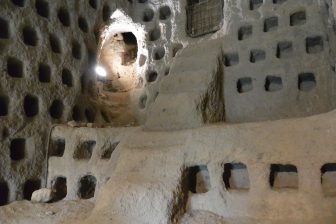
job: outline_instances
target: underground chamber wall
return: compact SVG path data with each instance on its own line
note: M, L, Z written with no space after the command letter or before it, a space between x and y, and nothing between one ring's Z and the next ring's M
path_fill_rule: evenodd
M99 45L95 40L95 31L106 24L102 19L102 9L104 5L111 5L103 0L84 0L79 4L71 0L61 1L37 0L30 1L24 0L0 0L0 38L1 76L3 83L0 88L0 116L1 120L0 131L1 144L0 167L0 206L8 204L15 200L30 199L32 191L45 186L46 181L45 162L47 158L48 136L51 126L57 123L65 123L72 120L71 113L75 105L79 105L83 116L76 120L84 121L84 109L94 107L88 99L89 91L85 88L95 77L89 73L92 66L89 62L89 51L95 52ZM50 156L62 158L64 152L64 143L60 139L52 150ZM82 85L80 78L85 75L86 81L86 86ZM95 113L90 121L97 121ZM77 102L85 99L85 102Z

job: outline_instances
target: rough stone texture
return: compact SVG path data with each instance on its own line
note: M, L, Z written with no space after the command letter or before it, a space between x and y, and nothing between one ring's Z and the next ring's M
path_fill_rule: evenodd
M174 129L198 127L205 123L212 123L224 120L224 104L222 95L223 88L221 83L223 79L222 56L221 46L219 41L214 41L210 42L206 42L202 44L183 49L176 57L172 65L169 76L163 81L160 87L160 93L157 98L150 111L148 117L145 127L153 130ZM209 51L211 54L204 54L204 51Z
M198 129L166 133L162 132L134 132L129 136L126 145L121 143L120 154L113 175L97 199L95 208L87 223L104 214L119 214L115 216L111 215L111 219L123 223L123 214L127 211L126 223L150 223L153 217L157 218L156 223L166 223L169 219L165 209L151 209L154 203L169 204L173 197L161 198L167 191L175 192L181 182L175 181L182 177L182 167L207 164L212 188L205 194L194 194L190 193L186 209L190 211L197 210L209 211L222 217L228 223L234 223L240 220L258 220L258 223L269 223L271 219L276 223L286 222L305 223L313 223L317 220L321 223L332 223L336 220L333 212L335 199L324 195L321 180L322 174L320 169L324 164L335 161L334 154L333 139L335 125L332 118L336 115L334 111L327 114L306 118L257 123L234 125L213 125ZM222 178L223 170L223 164L229 162L242 162L247 166L250 183L248 191L232 191L225 188ZM297 189L271 188L269 181L271 164L292 164L297 167L299 180ZM151 184L146 192L131 190L147 184ZM146 200L149 196L151 203L146 205ZM183 202L178 208L183 210ZM156 191L162 192L154 197ZM301 158L310 158L307 161Z
M97 190L95 207L89 217L84 220L78 220L78 223L90 223L94 220L99 223L169 223L171 219L177 221L184 211L207 211L217 215L227 223L251 223L256 220L260 223L281 223L285 222L304 223L334 223L336 218L333 212L335 206L334 197L325 194L321 180L322 176L321 167L336 160L334 153L334 137L336 124L333 119L336 115L334 111L326 114L305 118L235 125L213 125L191 130L168 132L144 132L137 128L125 133L124 137L121 141L116 152L112 154L111 161L116 161L105 165L110 172L110 179ZM206 165L209 171L211 187L208 192L199 194L189 192L183 182L183 168L196 165ZM226 189L222 178L224 163L245 163L250 181L250 185L248 191L237 191ZM271 188L269 181L271 164L292 164L297 167L299 180L297 189L277 188ZM92 129L99 136L108 136L119 129L104 129ZM72 165L77 168L73 161L65 157L58 163L65 167ZM88 132L87 128L79 128L73 132L84 135ZM68 127L59 127L63 134L69 133L72 128ZM93 166L91 161L92 170L102 167L100 162ZM73 193L72 187L77 191L78 186L70 185L67 190ZM82 162L88 166L91 162Z
M162 223L177 222L184 212L203 211L211 212L227 223L250 223L254 221L261 223L281 223L285 222L306 223L333 223L336 218L333 212L334 208L334 198L324 192L325 188L321 183L322 174L321 167L336 160L334 153L334 137L336 124L332 118L336 116L335 111L329 113L307 118L234 125L213 125L191 130L168 132L144 132L138 128L132 128L125 132L116 150L111 157L111 162L104 165L101 160L94 159L101 151L99 146L90 161L81 161L82 165L76 164L70 156L76 147L71 142L64 157L58 159L58 163L67 168L61 173L60 166L50 165L49 170L51 178L57 169L59 174L66 176L76 183L81 173L87 173L79 167L88 167L97 178L99 187L96 191L95 202L95 207L89 217L84 220L78 220L78 223L90 223L94 220L99 223ZM226 188L222 178L225 163L244 163L247 169L250 182L249 188L245 191L237 191ZM206 165L209 172L211 187L206 193L191 193L185 183L184 168L196 165ZM271 173L271 164L291 164L297 166L298 187L287 189L286 184L272 188L269 181ZM66 135L72 132L75 136L68 136L76 142L93 130L102 139L111 139L111 133L122 133L121 129L111 128L94 129L63 127L58 127L52 136ZM68 184L68 200L73 197L78 189L78 185ZM79 171L72 172L78 177L71 178L67 173L72 167ZM105 185L103 181L107 173L110 178ZM104 169L111 171L100 174L96 172ZM107 140L96 141L98 146ZM50 164L56 164L55 160ZM55 158L51 157L50 162Z
M85 218L89 214L92 209L94 205L92 202L86 201L63 201L55 203L31 203L26 201L18 202L14 202L7 206L0 209L0 222L3 224L26 224L30 223L39 224L46 224L44 223L53 224L69 224L74 222L80 218Z
M103 24L101 13L106 1L99 1L97 9L93 9L88 3L81 4L77 1L44 1L47 6L43 9L37 10L35 0L18 1L2 0L0 6L1 19L7 21L8 29L8 38L0 38L0 63L1 95L8 97L8 113L0 118L1 122L0 127L2 139L0 146L0 179L8 183L10 189L8 201L19 200L23 198L24 184L31 179L41 180L41 185L45 183L45 162L47 140L52 124L59 123L74 119L72 113L75 106L78 110L80 120L84 120L84 109L91 107L89 102L80 100L83 96L88 94L88 82L94 78L87 73L90 62L89 52L95 52L97 48L95 39L94 30ZM12 141L18 138L25 139L25 147L22 159L13 161L10 157L10 146ZM90 31L86 33L81 30L78 24L78 16L84 16L83 20L87 23ZM34 96L37 101L25 101L26 96ZM8 58L14 58L19 62L8 64ZM26 28L33 30L23 37L23 32ZM17 153L18 147L13 149L13 153ZM22 63L22 72L20 72L20 62ZM57 12L62 8L62 13ZM59 99L58 103L53 103Z
M203 211L194 211L190 214L186 214L183 218L182 217L181 224L223 224L227 223L223 220L223 218L212 213Z
M2 0L0 6L0 19L1 31L0 38L1 76L0 101L2 110L0 114L1 147L0 180L10 188L8 202L24 198L23 192L25 183L30 180L40 180L41 186L46 184L46 168L45 164L47 139L52 125L72 120L102 123L108 122L114 125L118 125L113 119L113 112L105 111L107 107L96 98L95 76L93 66L96 62L96 56L99 52L100 42L103 42L106 33L112 34L115 27L121 32L128 27L121 24L115 26L120 20L114 18L110 19L116 9L121 9L123 13L128 19L127 24L131 26L134 33L138 39L139 49L137 57L137 73L143 82L132 94L129 106L141 122L146 116L147 106L151 104L157 94L157 86L167 70L166 66L172 58L171 54L172 48L170 40L165 46L165 56L160 60L154 60L154 50L168 39L172 28L170 21L174 18L173 2L168 2L167 6L171 7L171 13L163 18L159 16L160 5L155 1L145 3L126 1L87 0L82 2L67 0L53 2L29 0L21 1ZM11 161L9 154L11 141L18 138L25 139L26 147L21 160ZM156 41L150 42L146 38L154 27L160 27L162 35ZM148 83L145 76L149 70L155 70L159 75L155 83ZM151 21L143 21L144 12L146 8L151 8L155 14ZM142 54L147 59L142 66L138 65ZM139 108L139 97L145 98L143 108ZM28 30L24 37L23 30ZM31 100L25 101L27 95ZM22 65L22 73L20 69L20 61ZM8 105L7 113L4 105ZM28 112L24 109L24 105L28 108ZM128 125L134 125L132 121Z
M81 178L87 175L91 175L95 177L97 181L95 191L97 192L108 180L112 176L110 164L116 164L115 157L111 157L111 155L118 154L120 143L126 134L135 130L132 128L118 128L113 130L104 128L100 129L90 128L70 128L66 126L59 126L54 128L51 136L48 167L48 181L47 186L51 188L52 186L52 182L58 177L66 177L67 195L65 199L70 200L75 200L80 199L79 188ZM60 139L63 143L63 154L53 153L52 149L58 147ZM89 154L80 150L85 150L90 147L92 141L91 148L92 152Z
M324 113L335 108L334 15L335 4L329 0L236 0L224 0L223 19L217 32L194 38L189 37L185 30L187 1L137 0L121 1L48 1L49 16L35 8L36 1L2 0L0 6L0 26L8 25L9 33L0 30L1 79L0 92L1 140L0 149L0 206L21 198L29 199L32 192L41 187L58 188L65 200L51 205L25 202L16 202L0 208L0 223L212 223L335 223L335 167L326 164L335 164L335 111ZM129 110L143 127L104 127L96 123L110 122L111 126L120 126L111 115L120 113L109 110L107 118L102 112L108 107L97 96L93 69L95 58L110 36L121 32L131 32L137 37L138 51L135 70L139 80L127 99ZM277 173L272 187L270 175L272 164L291 164L297 168L297 173ZM232 170L228 188L224 182L224 167L228 164L245 164L247 172ZM49 33L60 39L61 53L49 44ZM191 167L206 167L207 174L199 173L194 177L187 171ZM73 119L90 123L71 123L67 126L53 126ZM252 123L245 122L289 118L293 119ZM293 59L286 58L291 54L289 41L293 46ZM45 64L50 65L51 75L48 83L48 68ZM8 114L4 108L8 101ZM20 72L20 60L24 64ZM22 38L22 31L28 34ZM315 80L309 75L315 73Z

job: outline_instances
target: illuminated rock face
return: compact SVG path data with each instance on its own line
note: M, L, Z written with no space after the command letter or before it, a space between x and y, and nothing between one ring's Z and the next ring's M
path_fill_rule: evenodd
M334 223L336 170L334 151L335 117L335 24L334 13L335 3L331 0L141 0L65 0L59 1L37 0L0 0L0 128L0 223L185 223ZM53 201L57 203L43 205L19 201L32 199L37 202ZM98 65L107 74L99 77L95 71Z

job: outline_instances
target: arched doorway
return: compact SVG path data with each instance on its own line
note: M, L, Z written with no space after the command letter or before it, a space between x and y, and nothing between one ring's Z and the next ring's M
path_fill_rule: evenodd
M99 57L99 61L101 65L105 68L106 72L106 77L100 77L100 81L103 81L103 91L120 92L124 92L129 90L133 88L136 84L136 68L135 64L137 57L138 46L137 45L137 40L135 36L132 32L125 32L121 33L117 33L107 40L102 47Z
M133 124L137 123L131 107L131 92L138 84L139 80L137 76L136 65L138 50L138 44L136 36L131 32L117 32L109 36L103 43L98 54L98 65L96 68L98 86L100 97L108 112L114 123L122 125L129 124Z

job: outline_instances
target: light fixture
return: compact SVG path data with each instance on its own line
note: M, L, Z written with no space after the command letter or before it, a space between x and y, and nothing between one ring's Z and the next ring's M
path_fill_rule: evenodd
M106 72L105 68L99 65L96 65L95 70L96 74L101 77L106 77L107 76L107 72Z

